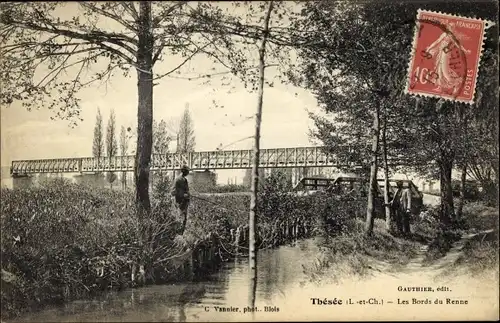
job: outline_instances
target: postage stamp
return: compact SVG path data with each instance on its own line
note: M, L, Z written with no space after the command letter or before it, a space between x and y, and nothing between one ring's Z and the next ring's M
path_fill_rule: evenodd
M481 19L464 17L432 11L418 10L417 17L417 23L413 40L412 53L408 69L408 77L405 90L406 94L428 97L433 97L471 104L474 102L475 89L483 46L485 30L489 22Z

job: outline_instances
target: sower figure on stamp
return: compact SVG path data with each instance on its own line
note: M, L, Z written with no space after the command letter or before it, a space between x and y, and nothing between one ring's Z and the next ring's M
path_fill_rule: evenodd
M175 199L176 207L179 215L183 220L181 235L183 234L186 227L187 220L187 216L188 208L190 200L189 185L186 177L189 173L189 168L184 165L181 169L181 175L174 182L172 193L172 195Z
M425 49L435 61L434 72L437 78L435 81L437 87L435 90L440 91L451 90L453 96L458 91L463 81L463 77L457 74L456 68L460 65L461 61L455 61L462 55L459 53L454 53L453 49L461 50L468 55L472 52L464 47L456 40L465 40L467 36L457 32L455 29L455 23L447 23L447 30L442 32L439 38L436 40Z

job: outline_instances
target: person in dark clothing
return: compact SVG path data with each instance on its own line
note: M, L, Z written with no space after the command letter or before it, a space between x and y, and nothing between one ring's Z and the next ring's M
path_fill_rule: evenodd
M400 210L400 206L402 190L402 184L401 182L397 182L397 187L396 192L395 192L391 202L390 203L391 208L391 212L395 221L396 226L397 230L398 233L402 233L403 229L402 224L402 219Z
M397 182L397 190L391 203L392 212L394 215L395 220L398 231L404 235L407 236L411 234L410 225L411 201L411 191L407 188L403 188L402 182Z
M410 221L411 209L412 201L411 192L409 188L404 188L402 192L401 199L401 205L400 210L402 217L402 219L403 235L407 236L411 236Z
M189 168L186 166L182 166L181 171L182 175L175 180L174 185L172 192L172 195L175 199L176 206L179 212L180 217L183 219L182 229L181 234L183 234L186 227L187 220L187 216L188 208L190 200L189 186L186 177L189 173Z

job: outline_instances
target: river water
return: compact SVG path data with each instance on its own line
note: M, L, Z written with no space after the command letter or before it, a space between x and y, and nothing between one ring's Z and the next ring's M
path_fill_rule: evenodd
M71 302L65 305L50 308L19 318L19 322L89 322L134 321L238 321L252 320L252 313L244 310L248 306L249 282L247 258L239 258L225 263L221 269L202 281L153 286L116 292L109 292L97 298ZM282 246L278 248L259 251L258 258L258 278L256 306L258 311L270 315L276 312L286 298L287 292L301 287L307 279L303 271L302 265L308 265L316 259L319 251L316 238L298 241L291 245ZM216 307L239 307L238 312L222 312Z

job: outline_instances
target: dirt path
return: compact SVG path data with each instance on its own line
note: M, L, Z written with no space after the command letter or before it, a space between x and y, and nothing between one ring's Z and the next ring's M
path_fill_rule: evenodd
M416 257L403 267L396 267L387 261L371 259L369 263L371 267L369 275L364 277L353 275L344 276L338 281L324 281L319 285L309 285L288 289L286 297L269 300L266 304L277 304L281 309L279 320L302 320L351 321L368 320L372 321L413 320L421 321L434 320L460 321L465 320L498 320L498 270L490 270L474 276L457 271L453 265L463 252L462 249L468 240L480 234L491 232L491 230L484 232L466 235L456 242L445 256L430 265L423 264L428 246L422 246ZM311 298L323 299L342 299L344 303L340 306L311 306ZM338 273L342 270L342 264L336 263L328 269ZM269 313L258 320L273 320L277 318ZM351 261L357 261L354 256Z
M468 240L480 235L485 235L494 231L493 229L489 230L463 235L459 241L455 242L451 248L444 257L438 259L429 265L425 264L424 260L428 249L427 245L422 246L415 257L405 266L394 269L392 264L375 259L370 259L370 264L371 268L374 272L374 276L381 275L386 275L396 277L406 281L411 280L416 274L421 280L424 276L429 281L438 281L444 279L443 274L446 270L453 266L462 253L462 249Z

